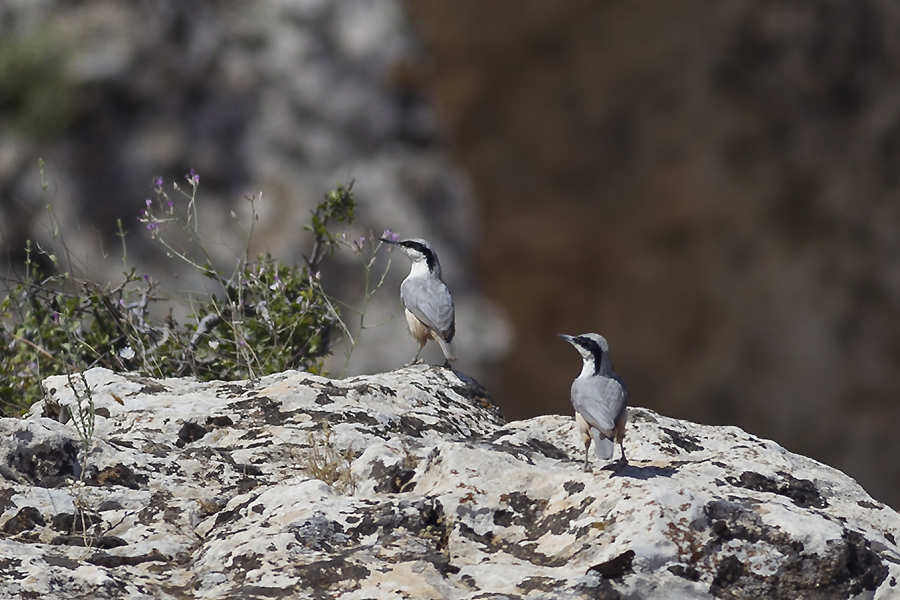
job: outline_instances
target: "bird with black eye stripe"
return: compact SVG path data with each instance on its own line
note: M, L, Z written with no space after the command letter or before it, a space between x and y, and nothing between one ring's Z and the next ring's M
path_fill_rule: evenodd
M593 438L598 457L604 461L613 458L615 448L614 441L620 445L622 453L620 464L626 464L624 441L629 393L623 381L614 371L607 341L600 334L588 333L577 336L558 335L579 350L583 360L582 372L574 381L571 388L571 401L575 409L578 427L585 450L584 470L589 472L589 448Z
M401 284L400 295L405 311L409 333L419 343L419 348L410 364L415 363L429 339L435 340L440 346L445 358L444 366L449 368L449 363L456 358L452 343L455 333L455 315L453 301L449 290L442 280L441 266L436 253L428 242L422 239L412 239L397 241L386 238L378 238L382 241L397 247L411 259L411 271Z

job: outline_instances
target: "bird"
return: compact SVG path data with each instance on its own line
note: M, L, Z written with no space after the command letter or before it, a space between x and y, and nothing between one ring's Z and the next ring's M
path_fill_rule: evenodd
M380 240L398 248L411 259L411 270L400 286L400 296L404 306L409 333L419 343L419 348L410 364L415 363L430 337L439 344L445 358L445 368L456 358L452 343L455 333L455 314L453 301L449 290L442 278L441 266L435 251L426 240L417 238L397 241L383 236Z
M607 460L613 458L616 441L620 446L622 453L620 461L623 465L627 463L624 446L625 427L627 419L628 390L624 382L614 371L606 339L594 332L576 336L558 335L574 346L582 356L583 368L580 374L573 382L571 389L571 400L576 412L576 421L585 450L584 471L589 472L589 449L592 439L595 443L595 451L600 459Z

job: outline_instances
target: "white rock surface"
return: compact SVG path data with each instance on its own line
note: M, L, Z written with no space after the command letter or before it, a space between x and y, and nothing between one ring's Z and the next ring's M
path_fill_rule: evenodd
M594 473L582 473L580 444L572 417L548 416L506 424L475 388L445 369L419 366L384 374L336 381L292 371L248 382L153 380L96 369L87 373L97 414L93 446L82 478L80 441L72 423L46 417L76 411L73 394L64 376L46 380L47 399L22 420L0 418L0 598L557 598L895 598L900 596L900 518L842 473L735 428L707 427L666 418L645 409L631 409L626 441L630 465L613 471L594 461Z

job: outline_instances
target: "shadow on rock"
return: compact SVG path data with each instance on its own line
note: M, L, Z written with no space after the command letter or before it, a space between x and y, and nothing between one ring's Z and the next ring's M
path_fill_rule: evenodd
M600 470L607 470L612 471L610 477L626 477L641 480L647 480L657 477L670 477L678 471L672 467L663 467L649 466L643 467L630 464L613 463L605 466Z

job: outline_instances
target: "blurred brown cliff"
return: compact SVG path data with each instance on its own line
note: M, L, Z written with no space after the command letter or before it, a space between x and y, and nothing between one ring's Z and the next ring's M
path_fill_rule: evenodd
M436 95L455 139L455 155L472 179L484 228L477 268L489 293L509 311L518 336L498 390L508 417L567 410L567 388L581 366L577 355L553 334L598 331L608 338L617 369L630 385L633 403L700 422L738 425L851 473L877 498L900 504L900 148L900 7L877 1L735 2L448 2L410 3L432 55Z

